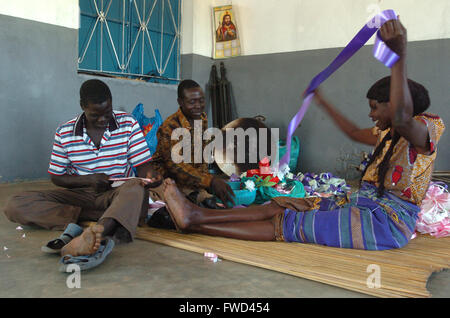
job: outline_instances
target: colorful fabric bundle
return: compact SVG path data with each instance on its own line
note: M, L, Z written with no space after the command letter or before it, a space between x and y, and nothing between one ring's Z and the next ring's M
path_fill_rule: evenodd
M282 218L280 228L282 228L283 237L277 239L289 242L312 243L335 247L371 250L381 250L404 247L410 240L416 223L419 207L409 202L403 200L387 192L381 197L377 197L377 188L369 183L363 183L360 190L345 197L321 198L315 209L303 212L286 209Z
M418 215L418 219L416 225L416 231L417 231L423 234L429 234L438 238L448 236L450 236L450 194L447 189L447 185L435 182L431 182L426 194L425 198L422 202L421 206L421 210Z
M305 192L304 187L302 183L296 180L288 180L290 181L285 180L285 181L280 183L275 187L268 187L266 186L258 188L259 192L255 201L255 203L261 204L272 199L272 198L285 196L286 197L301 198L305 197Z

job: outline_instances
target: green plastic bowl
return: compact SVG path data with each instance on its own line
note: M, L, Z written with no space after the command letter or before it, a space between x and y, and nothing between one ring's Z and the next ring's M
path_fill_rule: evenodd
M240 190L241 182L242 181L228 181L227 183L229 184L232 190Z
M251 191L244 189L246 190L233 190L234 194L233 198L235 203L233 206L244 205L251 205L255 200L257 191ZM223 202L218 199L217 201L221 203ZM229 206L232 206L231 202L229 202Z
M246 190L234 190L235 198L234 197L235 205L250 205L255 201L257 192L256 190L252 191Z

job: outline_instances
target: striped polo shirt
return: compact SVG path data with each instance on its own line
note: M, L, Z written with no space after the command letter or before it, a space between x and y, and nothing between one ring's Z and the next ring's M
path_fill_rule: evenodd
M113 111L113 116L102 138L99 149L98 150L88 135L86 130L84 113L77 117L59 126L56 131L48 172L54 175L84 175L98 173L104 173L112 177L126 177L135 176L132 167L136 167L151 160L151 154L138 122L133 116L124 112L117 111Z

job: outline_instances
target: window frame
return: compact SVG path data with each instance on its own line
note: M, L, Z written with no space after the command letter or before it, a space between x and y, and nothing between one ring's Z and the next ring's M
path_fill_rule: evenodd
M78 33L78 58L77 69L78 73L138 79L161 83L174 84L180 82L181 72L181 14L182 0L80 0L80 27ZM122 5L121 20L108 15L114 1L117 8ZM89 6L96 9L91 12L84 12L81 5L82 1L85 8ZM105 51L107 56L108 63L105 68ZM93 54L87 61L86 58L89 53ZM117 34L118 23L121 34ZM134 71L139 65L139 72ZM175 10L172 4L178 5ZM152 25L148 26L152 18ZM105 48L105 41L109 47ZM89 19L91 23L87 28ZM164 28L169 22L169 27ZM168 66L171 73L167 72ZM167 44L168 39L171 43Z

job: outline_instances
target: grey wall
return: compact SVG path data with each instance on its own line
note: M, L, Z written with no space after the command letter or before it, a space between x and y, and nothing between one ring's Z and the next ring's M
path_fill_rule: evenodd
M81 110L79 104L79 87L85 80L93 78L92 76L77 74L78 34L77 30L6 16L0 14L0 106L1 110L0 123L0 182L48 178L47 169L55 130L58 125L77 116ZM177 110L176 86L155 84L130 80L101 77L109 86L112 92L114 109L131 112L140 101L145 105L145 113L150 116L154 116L154 109L158 108L164 118Z
M340 48L263 55L246 56L223 60L227 71L227 77L231 81L238 117L252 117L259 114L266 116L268 127L279 127L281 137L285 138L287 126L291 118L298 110L302 102L301 94L314 76L325 68L341 52ZM368 151L372 148L350 141L333 123L325 113L312 104L296 134L300 139L301 145L299 171L323 172L330 171L347 178L354 178L359 175L352 166L359 163L361 151ZM363 48L357 53L322 85L322 91L342 112L362 127L373 127L372 123L368 116L369 108L365 95L369 87L378 79L389 74L389 70L371 56L372 45ZM450 103L449 89L450 79L450 39L415 42L408 43L408 71L409 77L423 84L428 88L432 102L429 111L440 115L450 130L450 114L448 110ZM196 55L185 55L182 61L190 67L183 69L183 77L192 77L204 85L208 82L210 68L213 63L219 66L220 61ZM450 170L450 134L447 130L441 139L435 170Z
M0 15L0 107L2 112L0 118L0 182L28 179L48 178L47 169L55 129L61 123L74 117L80 112L78 91L82 81L93 77L76 73L78 47L76 30ZM238 117L246 117L261 114L267 117L267 126L280 128L280 133L283 137L290 119L300 107L302 91L306 88L310 80L336 57L341 49L320 50L240 57L224 60L228 78L231 82ZM351 142L339 131L325 114L312 105L296 133L301 140L300 171L330 171L346 177L354 177L353 170L349 165L358 163L358 152L371 149ZM323 84L323 91L340 109L363 127L371 126L365 94L369 86L376 80L388 74L388 70L371 57L371 47L365 47ZM449 101L450 65L450 40L433 40L409 43L408 69L410 77L422 83L429 89L432 102L430 111L439 114L450 126ZM164 118L176 110L176 87L119 79L102 78L112 90L114 108L131 111L137 103L142 102L149 116L153 115L156 106ZM212 63L219 65L219 61L193 54L182 56L182 78L194 78L206 89ZM436 170L450 170L449 134L447 130L440 142Z

